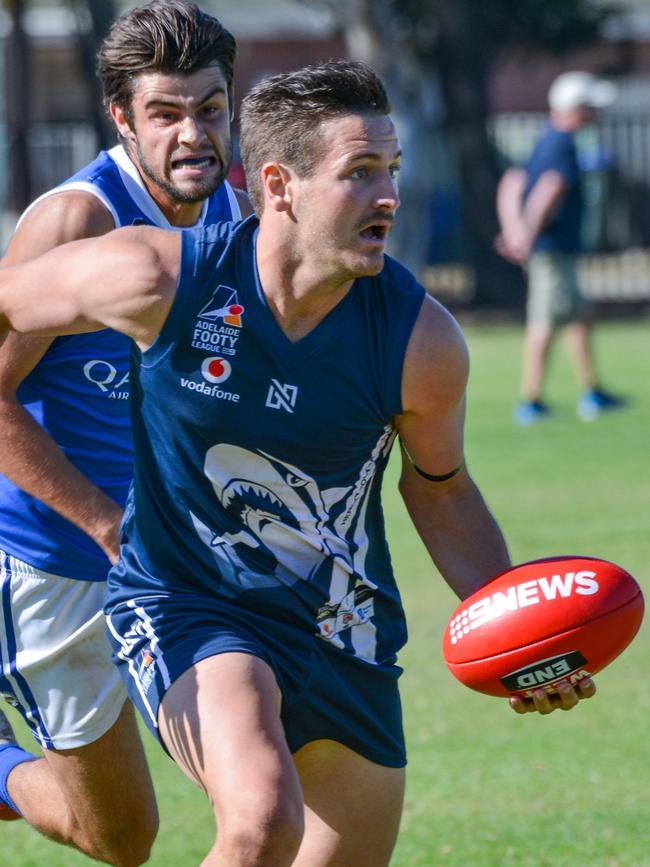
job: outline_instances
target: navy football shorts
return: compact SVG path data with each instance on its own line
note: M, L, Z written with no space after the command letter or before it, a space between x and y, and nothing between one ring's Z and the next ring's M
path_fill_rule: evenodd
M371 761L387 767L403 767L406 763L400 696L397 681L403 670L397 665L375 665L329 645L326 641L293 624L281 623L220 599L203 594L175 590L172 594L143 595L118 603L107 611L108 632L113 648L113 661L118 667L130 697L154 735L160 740L157 724L159 705L166 691L188 668L205 658L225 652L244 652L263 659L274 671L282 696L281 716L288 745L293 753L312 740L329 739L339 742Z

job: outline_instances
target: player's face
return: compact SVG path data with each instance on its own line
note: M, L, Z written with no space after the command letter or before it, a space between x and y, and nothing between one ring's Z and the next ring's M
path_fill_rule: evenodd
M168 217L176 217L172 221L181 224L185 212L198 217L201 202L217 189L227 174L232 156L230 133L230 109L226 80L219 66L211 65L188 75L149 73L138 76L131 104L131 124L115 108L112 114L150 193ZM125 129L120 126L119 119L126 125Z
M397 176L400 164L400 149L393 123L388 116L347 115L324 123L321 127L321 158L311 176L297 181L297 196L294 211L303 247L314 250L325 269L339 268L341 277L347 279L378 274L383 267L385 244L400 203L397 186Z

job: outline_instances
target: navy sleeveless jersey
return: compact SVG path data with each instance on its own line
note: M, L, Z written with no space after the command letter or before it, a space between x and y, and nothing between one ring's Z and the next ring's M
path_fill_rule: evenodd
M118 503L124 504L132 475L133 451L128 408L130 339L105 329L91 334L56 338L35 368L24 380L18 390L19 400L80 471ZM102 551L88 536L53 510L20 489L0 473L0 548L37 568L67 577L88 580L106 580L109 563ZM97 196L111 213L116 225L148 224L173 229L146 190L135 167L121 146L101 153L95 160L67 181L40 198L65 190L83 190ZM204 205L200 223L238 219L242 216L230 185L223 184Z
M160 335L147 353L134 352L132 375L132 423L137 453L134 482L123 525L122 559L109 575L109 608L125 599L166 589L205 592L277 621L296 623L339 648L370 662L389 662L406 639L404 616L385 538L380 493L382 476L395 435L392 419L401 412L401 379L406 348L425 293L409 272L388 257L379 277L358 279L340 303L308 334L294 344L287 339L268 308L258 280L255 256L257 221L252 217L244 223L217 225L185 234L177 295Z

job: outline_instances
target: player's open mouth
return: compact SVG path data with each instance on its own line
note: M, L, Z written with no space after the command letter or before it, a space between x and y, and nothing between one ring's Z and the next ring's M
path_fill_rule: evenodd
M360 232L360 236L366 241L383 244L388 234L390 228L389 224L378 224L373 224L365 228Z
M216 161L215 157L211 156L203 156L201 157L190 157L172 160L171 164L172 170L189 171L203 171L215 165Z

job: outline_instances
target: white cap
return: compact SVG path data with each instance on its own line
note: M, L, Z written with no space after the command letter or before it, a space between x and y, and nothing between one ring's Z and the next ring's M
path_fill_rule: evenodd
M557 77L551 86L548 95L548 100L550 108L555 111L568 111L583 106L595 108L603 108L613 103L617 94L617 88L612 82L596 78L592 73L579 71L565 72Z

